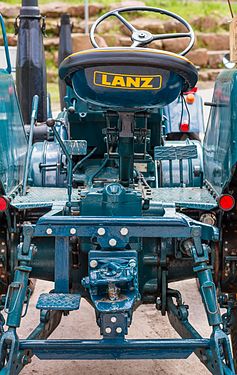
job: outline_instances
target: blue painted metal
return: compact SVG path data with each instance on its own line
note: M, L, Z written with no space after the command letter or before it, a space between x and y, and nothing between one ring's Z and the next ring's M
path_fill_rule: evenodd
M235 374L233 367L233 362L231 356L231 351L228 342L227 336L223 336L223 332L218 330L217 331L215 327L210 340L210 348L206 348L202 349L196 348L195 353L197 356L205 365L212 374L224 375L225 371L229 371L231 374ZM168 301L168 314L169 320L171 324L183 339L201 339L201 336L188 321L188 311L186 306L180 301L176 306L173 301L171 296L169 296ZM221 344L216 347L215 346L215 342L218 337L225 342L225 353L226 357L225 359L220 351ZM226 358L230 366L227 370L224 361ZM213 352L214 346L216 348L215 352Z
M23 195L27 194L26 193L27 184L29 172L30 163L30 159L32 150L33 136L34 127L37 120L38 109L39 99L38 95L36 95L33 97L32 108L31 121L30 128L30 132L29 136L27 152L26 159L24 174L23 181Z
M32 132L30 136L23 190L26 195L12 196L12 190L21 185L26 151L26 140L12 80L8 71L0 71L0 90L4 96L0 104L0 122L4 117L3 130L0 134L0 177L11 200L10 208L12 215L16 212L11 229L16 238L11 245L11 250L16 256L12 262L15 272L6 297L5 310L7 314L6 326L1 325L0 356L0 375L17 375L33 354L43 359L137 359L186 358L194 351L213 375L234 375L233 362L228 338L221 328L221 319L211 264L215 258L213 248L221 240L222 228L206 224L202 214L213 215L221 222L217 209L217 195L202 185L202 152L200 142L166 142L162 130L165 126L162 108L147 111L148 107L166 104L178 95L183 81L174 73L164 72L164 83L167 87L154 95L117 89L113 91L89 87L94 71L78 71L72 76L73 88L68 89L67 109L54 120L46 121L54 136L52 141L35 145L32 153L29 183L39 186L26 188ZM171 323L184 339L178 340L125 340L133 313L140 303L153 303L164 314L168 312ZM81 296L89 301L94 308L102 340L45 340L59 323L63 312L79 309ZM203 339L188 321L188 308L183 303L180 293L168 288L169 281L186 279L195 275L199 278L200 291L212 333L210 339ZM37 307L40 311L40 323L26 340L19 340L15 329L20 326L24 305L28 306L29 298L28 280L33 276L55 282L54 293L40 295ZM225 173L213 177L207 164L208 160L219 166L222 146L227 139L217 140L217 151L210 150L211 130L207 131L205 146L205 174L219 194L233 174L230 168L236 164L234 145L229 140L229 132L236 136L228 117L223 122L227 127L220 136L228 132L227 152L223 156ZM142 113L113 113L100 110L104 104L111 109L121 108L125 110L144 109ZM155 187L157 182L155 164L160 165L160 172L167 188ZM75 99L87 96L88 102L99 104L98 112ZM31 131L36 118L37 99L33 108ZM235 97L235 82L227 85L230 93ZM167 110L174 110L173 116L177 117L178 105L173 104ZM124 72L129 74L134 67L124 66ZM10 157L4 153L14 154L12 166ZM51 170L43 172L49 168L57 168L54 175ZM21 233L24 241L18 244ZM226 91L224 87L221 96L222 100ZM174 82L177 89L170 89ZM22 130L16 133L20 123ZM14 104L10 103L12 92ZM109 67L111 74L115 67ZM14 241L18 246L14 251ZM27 224L30 219L34 224Z
M5 50L6 64L7 62L6 70L10 75L12 71L10 56L8 45L7 35L4 21L2 16L0 13L0 21L2 33L4 46Z
M57 189L65 186L66 191L67 178L67 174L63 173L66 166L63 162L63 157L60 145L55 142L43 141L45 142L40 142L34 143L32 150L31 157L30 169L29 173L28 184L36 187L40 186L41 187L55 187L54 194L58 195L57 194ZM51 189L49 193L44 197L48 197L52 194ZM28 192L31 194L32 189ZM42 202L42 194L40 194ZM62 188L61 191L62 194Z
M219 232L217 228L210 225L193 220L182 214L178 214L170 216L156 217L143 217L141 221L141 217L91 217L51 216L49 213L40 218L35 228L34 235L37 236L46 236L46 231L49 227L53 230L49 236L62 236L67 237L71 236L70 229L75 228L75 234L79 237L92 237L97 236L97 232L100 227L103 227L108 234L110 228L113 228L113 235L117 239L123 238L120 233L121 228L126 227L128 228L128 238L122 240L126 244L130 237L137 237L180 238L187 238L192 237L192 230L194 226L201 227L201 239L206 240L211 240L215 241L219 239Z
M112 67L106 66L98 66L97 63L96 69L91 67L78 70L71 76L74 91L79 99L93 105L104 108L108 108L116 110L134 109L139 110L146 108L163 107L177 98L181 91L184 83L183 78L177 74L164 69L158 69L153 67L121 66L121 64ZM112 73L114 78L117 72L120 77L131 75L140 75L141 77L148 74L152 76L158 75L159 78L157 86L158 90L144 90L134 89L130 90L114 87L116 88L106 86L101 84L101 77L99 79L100 80L96 86L94 82L96 71L100 76L102 72Z
M55 242L55 292L58 293L69 293L69 241L68 237L56 237Z
M204 160L204 173L205 177L219 195L224 191L233 178L234 169L237 162L237 129L236 123L237 113L236 105L237 91L237 71L233 69L234 70L226 70L221 73L216 80L212 102L213 102L204 141L204 152L203 156Z
M150 203L151 210L145 211L143 215L151 215L152 209L153 206L159 208L160 212L164 212L164 209L175 205L178 208L191 208L199 210L204 210L208 211L217 208L217 200L206 187L201 188L179 187L177 188L169 188L169 194L167 194L167 188L151 189L151 196L152 200ZM67 200L67 192L66 188L56 188L50 189L46 187L31 187L26 196L17 196L11 201L12 206L20 210L38 208L47 207L51 208L54 205L64 206ZM73 188L72 196L72 200L74 203L78 202L78 190ZM93 198L93 189L90 194ZM50 171L52 176L54 171ZM88 209L90 208L88 204Z
M19 103L17 98L13 79L7 70L0 69L0 90L1 94L0 107L0 125L1 129L0 134L0 184L7 195L18 187L22 181L27 147L27 141L22 119L19 108Z
M189 339L185 340L175 339L159 340L133 340L118 340L114 341L110 340L36 340L20 340L20 349L25 350L33 350L34 354L41 359L98 359L96 360L117 359L125 360L141 358L142 359L175 359L188 358L197 348L204 349L209 347L210 343L208 339Z
M164 207L173 204L178 208L187 208L199 210L203 210L208 211L216 208L218 204L217 200L205 186L202 188L193 188L187 187L179 188L181 187L173 188L169 188L169 194L167 194L167 188L152 189L152 200L155 202L162 202Z
M36 307L37 309L49 311L49 310L58 311L56 310L63 311L69 311L78 310L80 306L80 304L81 296L77 294L73 294L53 293L45 293L41 294L37 302Z
M64 146L65 144L67 150L70 155L75 155L79 156L82 155L86 155L87 153L87 142L84 140L65 140L64 142Z
M195 99L194 103L185 105L183 100L186 100L186 95L182 100L182 96L180 96L175 100L167 106L164 107L164 114L167 120L166 123L165 133L168 134L176 133L180 133L180 123L186 123L190 125L187 133L195 133L199 135L204 134L204 126L203 105L203 101L200 95L196 93L194 95Z
M88 272L89 276L83 279L82 282L83 286L89 289L91 299L98 313L114 313L119 314L120 312L127 313L131 315L134 305L140 298L138 286L138 260L137 251L107 251L102 253L99 251L90 251L88 262ZM109 290L110 298L106 298Z
M168 141L162 146L156 146L154 149L154 158L156 161L157 166L156 187L191 187L196 186L203 187L203 173L202 150L200 142L187 139L186 141Z

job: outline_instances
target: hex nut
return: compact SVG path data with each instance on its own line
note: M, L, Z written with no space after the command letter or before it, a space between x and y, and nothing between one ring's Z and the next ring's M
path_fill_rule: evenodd
M109 244L111 247L115 247L117 244L117 243L116 239L112 238L109 240Z
M71 228L70 230L70 234L75 235L77 231L76 228Z
M98 264L97 260L93 259L95 260L91 260L90 263L90 267L92 268L96 268Z
M105 235L105 230L102 226L101 228L99 228L97 232L98 234L98 235L102 236Z
M126 236L128 233L128 228L124 227L122 229L121 227L120 233L122 236Z

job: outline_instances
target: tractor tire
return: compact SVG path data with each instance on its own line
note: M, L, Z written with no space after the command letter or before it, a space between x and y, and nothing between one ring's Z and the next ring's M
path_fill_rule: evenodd
M237 372L237 307L236 307L232 309L231 324L231 339L233 355L235 370L236 374Z

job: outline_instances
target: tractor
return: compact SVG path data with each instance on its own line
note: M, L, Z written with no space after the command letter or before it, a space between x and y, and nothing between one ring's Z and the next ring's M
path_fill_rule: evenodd
M6 68L0 70L0 305L0 375L17 375L28 364L33 356L46 360L89 360L186 359L194 352L212 375L234 375L237 370L237 215L236 209L237 189L237 119L236 112L237 90L237 69L223 70L216 80L210 115L203 143L199 140L204 128L202 100L196 91L198 70L185 56L191 49L195 40L193 29L188 22L178 15L164 9L149 7L130 7L113 10L98 18L90 30L90 38L94 48L70 54L59 65L59 78L66 88L63 109L53 116L49 98L45 92L46 80L41 32L44 27L36 0L23 0L23 6L16 26L19 35L16 74L16 87L13 79L4 20L0 17L6 57ZM180 339L126 339L133 317L133 312L142 304L154 305L161 315L167 315L172 326L179 335ZM81 298L87 300L93 308L101 339L75 339L53 340L48 338L60 324L62 317L80 309ZM179 291L171 288L171 283L196 278L211 331L210 338L202 337L189 321L188 307ZM154 35L145 30L137 30L124 14L132 12L143 12L149 17L165 15L180 23L184 32ZM23 318L27 320L27 311L33 290L32 283L34 279L51 281L55 284L50 293L41 294L36 305L40 313L40 322L27 338L19 339L18 331ZM131 46L99 48L96 37L97 28L104 21L115 17L131 35ZM154 40L188 38L187 47L178 54L150 48L149 44Z

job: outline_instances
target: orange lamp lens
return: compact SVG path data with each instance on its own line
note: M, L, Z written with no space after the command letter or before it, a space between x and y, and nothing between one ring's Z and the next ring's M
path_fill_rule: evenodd
M186 98L186 102L189 104L193 104L195 100L195 98L194 94L191 93L187 95Z

